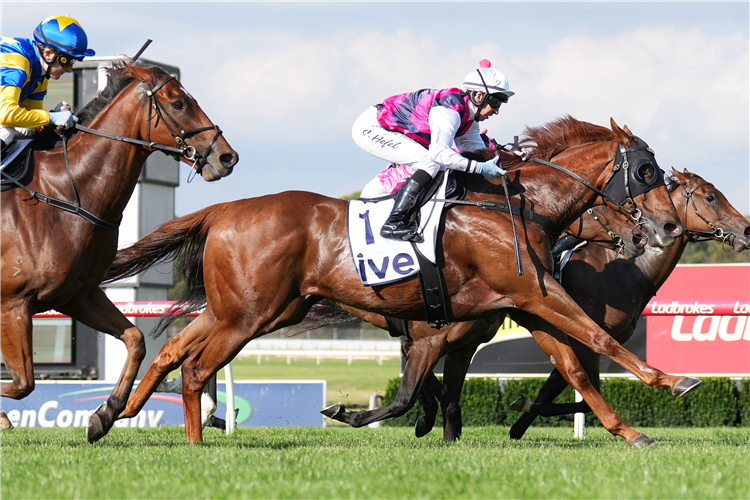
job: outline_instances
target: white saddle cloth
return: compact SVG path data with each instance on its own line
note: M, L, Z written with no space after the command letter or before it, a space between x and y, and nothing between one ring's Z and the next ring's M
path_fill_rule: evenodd
M347 222L350 248L356 270L365 286L381 285L398 281L409 277L417 273L419 266L412 242L384 238L380 236L380 229L390 213L394 203L394 198L376 202L371 200L359 199L348 201ZM419 231L423 236L424 241L415 245L422 255L435 264L435 249L438 231L438 226L445 203L441 201L428 201L421 209L421 217ZM433 195L432 200L444 200L448 175L446 174L439 189Z

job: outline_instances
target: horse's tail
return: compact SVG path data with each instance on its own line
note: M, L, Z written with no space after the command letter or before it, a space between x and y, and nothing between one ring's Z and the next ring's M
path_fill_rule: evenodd
M174 321L206 306L205 289L203 279L203 251L210 227L224 212L229 205L225 203L212 206L162 224L157 229L134 244L118 251L114 261L104 279L104 284L137 275L159 264L176 261L174 268L175 274L183 278L185 287L181 298L163 315L152 333L152 337L157 337Z

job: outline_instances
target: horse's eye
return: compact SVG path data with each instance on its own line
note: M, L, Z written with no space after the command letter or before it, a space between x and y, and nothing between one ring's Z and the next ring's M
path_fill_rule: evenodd
M708 194L705 198L706 201L710 203L713 203L716 199L715 195L712 193L710 194Z
M171 104L174 109L180 110L184 109L184 104L183 102L178 100L179 101L176 101Z
M643 165L639 168L639 172L638 172L640 176L646 183L650 183L653 179L655 174L655 170L653 166L649 163Z

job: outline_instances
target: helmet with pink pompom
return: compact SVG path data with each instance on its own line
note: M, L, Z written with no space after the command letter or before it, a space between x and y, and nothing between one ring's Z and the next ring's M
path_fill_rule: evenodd
M511 91L507 78L499 71L491 67L491 62L484 58L479 64L481 67L473 71L464 78L461 88L471 96L472 100L480 110L485 104L489 104L494 108L499 108L502 103L507 103L509 97L513 96L515 93ZM474 98L474 94L478 92L482 92L482 99L478 103Z

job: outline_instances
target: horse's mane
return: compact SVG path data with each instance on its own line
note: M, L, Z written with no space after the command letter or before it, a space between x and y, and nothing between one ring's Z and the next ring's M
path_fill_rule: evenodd
M577 120L568 114L544 125L536 127L526 127L521 140L519 144L530 152L531 156L549 161L556 155L567 149L592 142L609 141L614 139L614 133L608 128ZM504 153L503 158L503 168L509 168L520 167L528 164L515 155Z
M79 119L78 123L84 126L91 122L104 107L110 102L125 88L137 78L132 69L133 66L147 68L151 71L152 75L156 73L165 74L161 68L123 60L115 60L111 67L104 68L107 73L107 84L99 93L76 114ZM37 148L46 149L54 147L60 139L52 127L45 127L36 137ZM77 129L71 129L68 133L69 138L77 133Z

